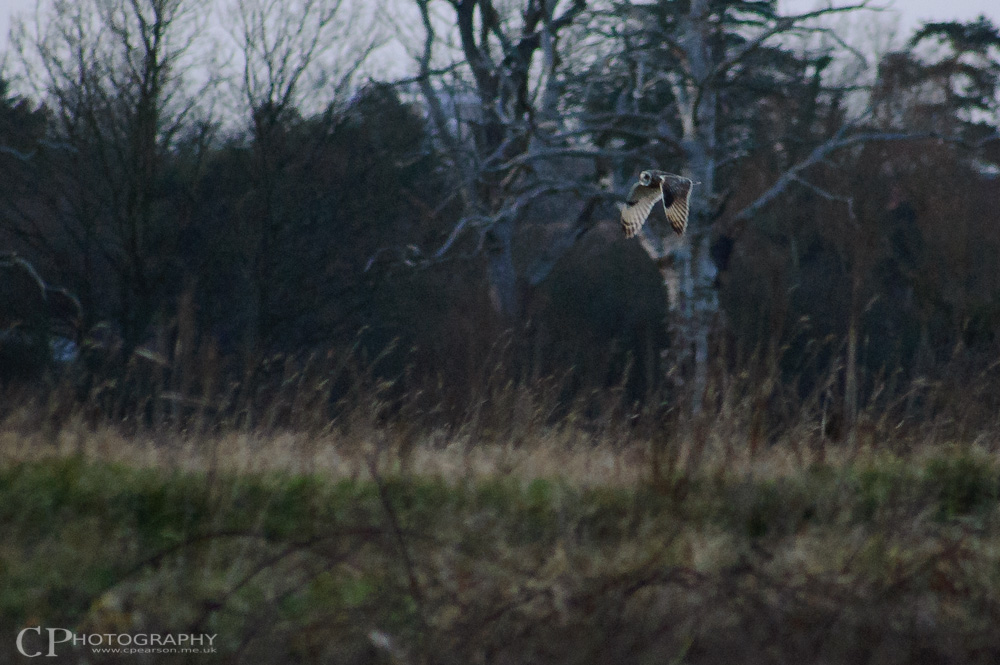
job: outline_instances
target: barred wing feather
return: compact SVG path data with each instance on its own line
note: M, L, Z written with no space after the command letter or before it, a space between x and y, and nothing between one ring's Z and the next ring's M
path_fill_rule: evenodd
M663 189L659 186L647 186L637 183L630 192L626 204L619 204L621 212L621 224L627 238L633 238L642 227L655 203L663 197Z
M686 228L689 212L689 200L693 182L689 178L671 175L667 175L660 181L663 189L663 203L666 216L673 229L678 235L682 235Z

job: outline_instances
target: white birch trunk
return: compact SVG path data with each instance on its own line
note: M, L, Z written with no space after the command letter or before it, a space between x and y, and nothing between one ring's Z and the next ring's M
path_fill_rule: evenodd
M680 377L687 391L693 412L699 412L708 386L709 348L711 330L718 316L718 300L714 285L717 271L710 254L710 228L709 203L715 195L717 93L711 83L705 84L713 69L709 40L711 29L708 0L692 0L689 13L681 19L681 47L685 53L688 69L686 78L675 77L672 86L677 105L670 111L679 113L682 129L680 140L687 162L676 170L697 182L692 193L688 233L678 242L664 236L657 237L650 225L645 226L641 240L643 247L659 266L667 295L672 361L681 367Z

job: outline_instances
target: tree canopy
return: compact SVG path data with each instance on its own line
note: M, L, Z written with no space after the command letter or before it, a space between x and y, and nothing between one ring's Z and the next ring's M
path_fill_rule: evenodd
M872 13L868 1L789 16L772 0L609 1L585 0L399 0L400 15L414 19L391 40L341 2L316 0L287 7L242 1L228 8L236 26L225 38L204 29L207 9L182 0L115 0L97 3L43 3L36 22L19 25L0 92L0 249L29 263L45 282L80 299L77 346L113 356L122 368L138 353L170 363L209 347L238 378L277 353L299 359L350 346L390 375L404 375L460 399L489 367L513 379L571 375L566 394L622 384L636 401L698 408L710 395L714 363L723 373L770 372L777 389L804 398L821 392L851 415L860 399L889 399L887 376L897 385L994 358L1000 341L1000 187L1000 31L988 20L925 24L895 50L879 56L848 47L827 20L843 13ZM678 172L695 180L690 232L678 242L654 212L638 243L621 237L614 205L646 167ZM3 313L0 347L14 348L14 328L54 336L41 304L28 316ZM203 58L225 39L243 70ZM379 63L405 57L405 78L379 78ZM0 285L1 302L24 302L23 286L10 279ZM844 61L863 64L861 79L840 77ZM0 366L0 381L24 376L23 367ZM40 374L53 367L32 336Z

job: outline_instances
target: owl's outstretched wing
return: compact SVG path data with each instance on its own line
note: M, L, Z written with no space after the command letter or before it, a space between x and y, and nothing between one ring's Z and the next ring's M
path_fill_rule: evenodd
M647 186L637 183L633 187L628 196L625 204L618 203L621 213L621 225L625 233L626 238L633 238L643 225L656 202L660 200L664 193L660 186Z
M689 211L689 200L693 182L690 179L673 175L666 175L661 179L662 199L666 216L672 228L677 235L683 235L686 228Z

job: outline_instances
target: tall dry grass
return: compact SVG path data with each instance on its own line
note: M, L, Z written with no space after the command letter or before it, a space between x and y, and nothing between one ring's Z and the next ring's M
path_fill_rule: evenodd
M809 392L779 379L773 358L741 373L715 372L703 412L691 415L665 394L633 400L623 376L610 385L567 389L573 377L517 377L501 360L484 369L464 400L411 372L389 378L350 350L300 357L271 356L235 372L209 351L166 354L140 350L117 374L67 375L44 391L7 389L0 424L0 518L6 534L0 565L7 577L0 612L5 625L65 624L79 631L211 631L220 634L220 662L445 662L730 662L737 651L743 662L950 662L988 662L1000 653L991 622L1000 619L1000 465L992 371L921 379L898 391L879 378L852 424L837 410L843 375L837 366Z
M701 412L693 414L676 383L639 399L628 390L630 366L607 385L579 385L571 369L560 376L539 376L535 367L512 372L509 339L490 354L494 364L480 368L459 399L443 376L418 376L410 364L397 376L386 376L379 364L399 350L393 347L366 359L358 346L298 356L276 354L233 365L182 325L168 350L138 349L127 361L98 365L86 359L40 386L6 386L0 406L0 454L9 461L78 455L106 462L190 470L322 472L339 477L367 477L373 460L384 470L446 479L510 474L526 479L558 477L588 486L622 486L700 474L787 474L818 464L843 464L872 453L907 454L953 444L994 450L1000 430L1000 361L989 365L956 359L933 375L903 381L900 373L862 378L866 388L857 414L844 413L844 363L836 361L806 388L782 375L780 349L741 364L747 368L734 373L719 364L713 372Z

